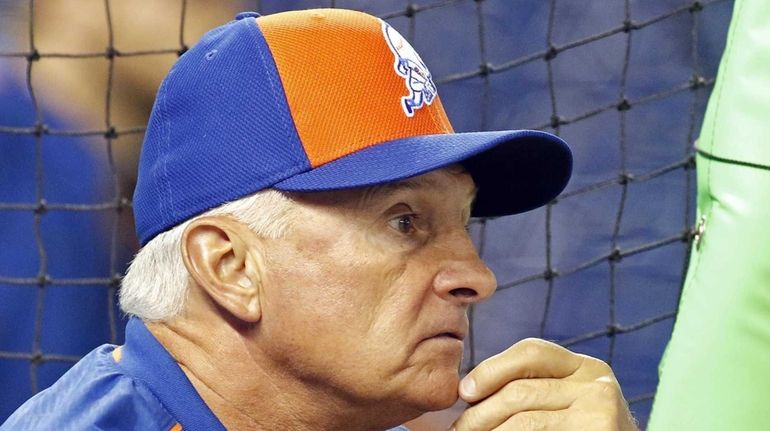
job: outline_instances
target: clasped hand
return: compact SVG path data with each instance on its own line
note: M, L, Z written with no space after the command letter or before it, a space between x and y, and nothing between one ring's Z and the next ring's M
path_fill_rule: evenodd
M459 391L460 397L471 405L452 426L457 431L516 430L550 430L633 431L637 429L619 385L610 367L602 361L585 355L577 354L555 344L539 339L526 339L514 345L505 351L482 362L461 381Z

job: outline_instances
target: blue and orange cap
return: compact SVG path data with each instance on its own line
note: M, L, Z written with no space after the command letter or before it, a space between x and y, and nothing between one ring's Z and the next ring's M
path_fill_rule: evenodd
M317 191L369 186L408 178L455 163L463 163L479 188L472 215L476 216L499 216L523 212L551 202L564 188L571 173L572 160L569 148L559 137L540 131L524 130L454 133L441 103L428 68L406 40L384 21L364 13L336 8L287 12L261 17L252 11L239 14L234 21L212 30L178 60L160 86L144 140L134 198L134 209L138 236L142 246L158 234L212 208L268 188L286 191Z

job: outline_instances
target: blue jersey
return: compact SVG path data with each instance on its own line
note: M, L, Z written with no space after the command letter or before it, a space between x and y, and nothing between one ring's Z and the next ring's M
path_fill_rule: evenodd
M201 398L176 362L139 319L131 319L126 328L126 340L118 356L115 345L102 345L88 354L50 387L36 395L24 404L0 427L1 431L34 430L84 430L89 429L112 430L188 430L213 431L226 429Z
M226 429L204 402L173 358L148 330L141 320L135 318L130 320L126 328L126 342L118 352L115 345L103 345L88 354L49 388L39 393L24 404L0 427L0 431L37 430L98 430L187 431L217 431ZM408 431L403 426L393 430Z

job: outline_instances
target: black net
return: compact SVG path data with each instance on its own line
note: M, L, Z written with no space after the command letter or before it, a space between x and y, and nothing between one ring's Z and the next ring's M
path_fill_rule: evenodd
M568 189L547 207L519 216L475 221L471 231L480 251L498 275L498 294L472 311L465 370L527 335L543 337L611 362L636 415L645 423L657 383L656 367L671 330L693 234L694 170L693 147L722 49L733 1L577 1L560 0L330 1L221 2L221 17L251 8L263 13L306 7L347 7L382 16L411 41L431 68L447 111L458 131L527 128L550 130L570 141L576 158L575 175ZM137 247L130 218L135 164L154 89L169 66L203 31L228 19L213 20L210 4L192 0L152 6L164 29L155 35L154 21L111 1L34 2L0 2L0 235L0 387L6 388L0 400L0 421L30 395L46 387L90 349L103 342L121 343L124 318L116 308L114 297L127 262ZM80 16L85 6L91 18L87 23L74 22L68 27L97 29L68 37L64 30L69 15ZM77 41L74 46L41 45L40 39ZM152 43L141 45L130 40L153 34Z

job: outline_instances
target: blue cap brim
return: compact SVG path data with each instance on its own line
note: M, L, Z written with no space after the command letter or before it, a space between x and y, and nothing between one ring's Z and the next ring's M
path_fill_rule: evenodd
M275 189L291 192L307 192L362 187L397 181L418 175L456 163L462 164L474 179L478 190L472 213L473 217L492 217L520 213L539 207L553 200L566 186L572 171L572 154L566 143L554 135L542 131L517 130L513 131L478 132L416 136L390 141L369 147L306 172L293 176L274 185Z

